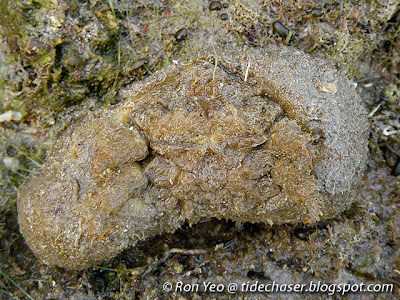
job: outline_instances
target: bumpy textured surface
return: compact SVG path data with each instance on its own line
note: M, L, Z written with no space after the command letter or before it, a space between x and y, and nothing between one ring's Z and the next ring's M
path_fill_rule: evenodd
M29 246L46 263L74 269L81 269L114 256L123 249L139 240L165 232L172 232L185 222L194 223L206 218L225 218L240 222L264 222L274 224L302 222L308 223L331 217L345 209L352 202L352 190L362 173L366 159L368 126L366 116L354 87L346 77L325 62L288 48L258 49L235 48L226 50L214 49L207 54L201 53L190 63L172 65L143 82L138 83L123 93L126 101L114 108L93 112L77 126L63 135L37 175L31 177L19 189L18 207L20 228Z

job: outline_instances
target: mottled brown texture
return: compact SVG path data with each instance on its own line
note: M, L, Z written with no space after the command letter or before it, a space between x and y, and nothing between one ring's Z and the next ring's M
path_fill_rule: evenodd
M192 61L170 66L123 92L126 101L119 106L90 113L86 119L63 135L38 174L28 179L20 188L18 203L20 228L29 246L46 263L74 269L81 269L114 256L123 249L139 240L165 232L173 232L185 222L194 223L211 217L229 219L239 222L265 222L270 224L295 223L310 223L331 217L344 210L352 201L352 191L364 168L367 152L368 125L360 99L350 81L326 62L289 48L255 49L240 48L218 49L200 53Z

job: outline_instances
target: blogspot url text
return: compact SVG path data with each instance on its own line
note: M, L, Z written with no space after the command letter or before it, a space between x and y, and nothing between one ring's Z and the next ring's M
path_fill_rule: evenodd
M258 281L235 283L237 282L225 283L214 283L209 281L205 281L201 283L185 283L181 281L175 282L165 282L162 289L166 292L204 293L228 293L232 294L239 293L325 293L329 295L339 294L343 295L349 293L391 293L393 290L393 284L369 284L359 283L355 284L345 283L332 284L319 281L312 281L306 284L281 284L274 281L267 283L263 283Z

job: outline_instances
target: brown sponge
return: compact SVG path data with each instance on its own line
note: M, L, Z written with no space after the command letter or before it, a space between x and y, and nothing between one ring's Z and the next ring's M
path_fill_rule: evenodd
M239 222L265 222L269 224L296 223L309 223L332 217L345 209L352 201L352 194L365 166L367 154L368 125L366 115L353 85L342 72L335 70L329 63L289 48L248 49L242 47L199 52L196 58L186 63L170 65L143 82L139 82L121 93L126 100L116 107L99 110L90 114L78 125L72 128L61 137L38 174L30 177L19 189L18 207L20 228L29 246L45 263L73 269L82 269L114 256L138 240L166 232L172 232L186 222L193 223L212 217L229 219Z

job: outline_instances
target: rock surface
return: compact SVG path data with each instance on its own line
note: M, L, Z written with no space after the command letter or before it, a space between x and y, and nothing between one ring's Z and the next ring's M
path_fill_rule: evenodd
M239 222L263 222L271 224L296 223L310 223L335 216L351 204L353 190L365 167L368 139L368 123L361 101L350 81L325 61L285 47L254 50L246 48L216 49L201 53L192 61L170 66L124 91L125 102L114 108L98 110L63 135L38 174L29 178L19 189L18 207L20 228L29 246L45 263L73 269L81 269L110 258L138 240L166 232L173 232L186 222L193 223L212 217L229 219Z

